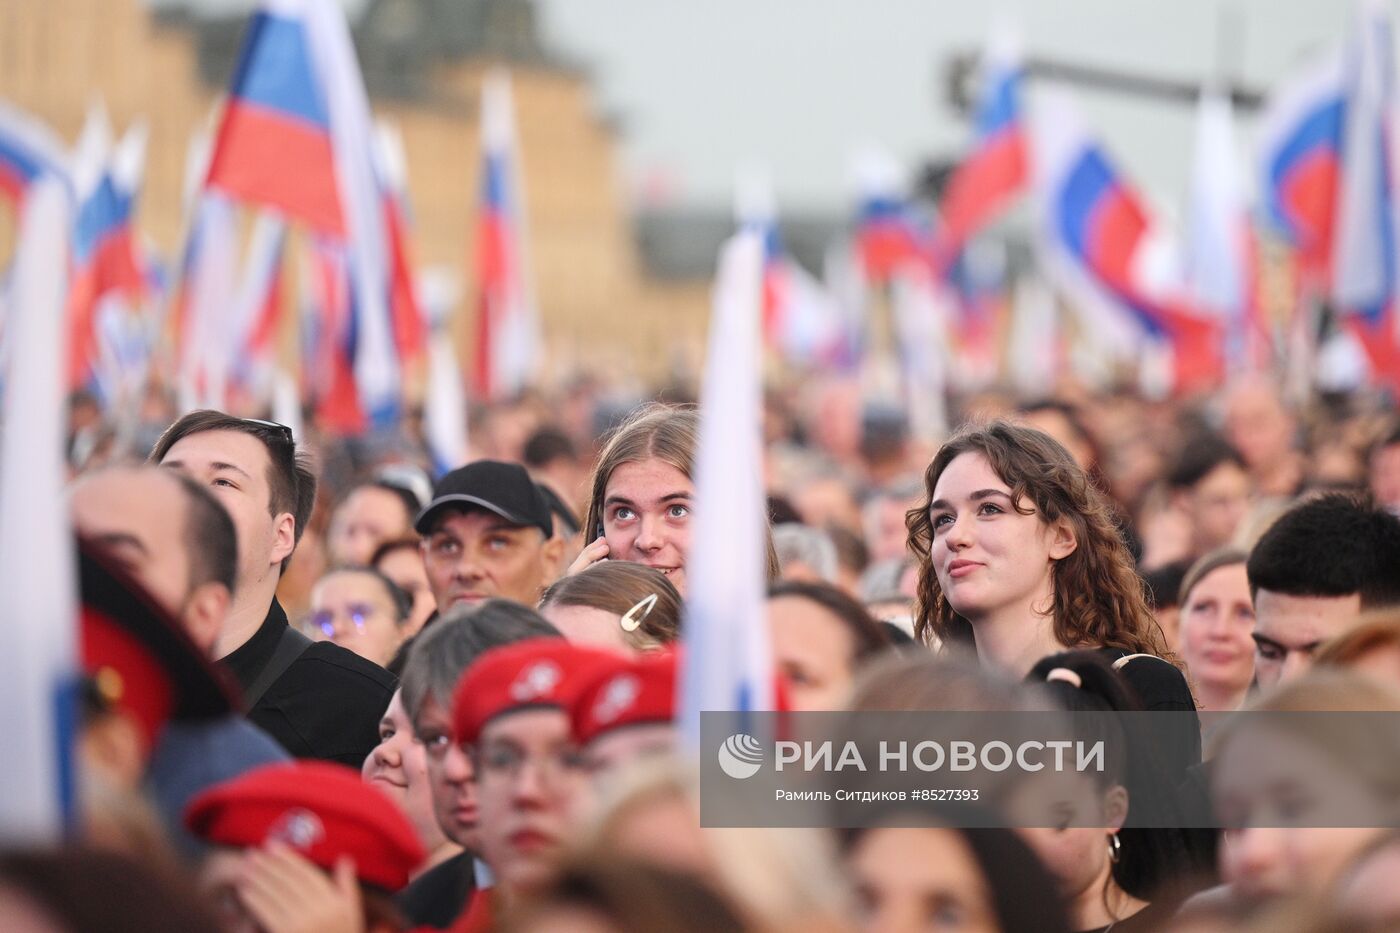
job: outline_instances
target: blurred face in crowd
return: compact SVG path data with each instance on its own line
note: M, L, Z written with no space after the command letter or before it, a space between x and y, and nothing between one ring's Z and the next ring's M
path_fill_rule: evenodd
M196 480L207 485L215 497L228 511L236 529L239 552L238 597L242 598L246 589L255 589L279 578L281 562L291 554L294 547L295 519L288 511L271 516L270 456L264 444L256 437L234 430L210 430L189 435L174 443L160 465L182 470Z
M188 511L185 492L175 478L151 467L108 469L80 479L73 489L70 505L75 529L102 545L161 605L178 617L190 637L205 651L211 653L231 596L222 584L206 583L197 588L191 587L191 568L185 534Z
M473 751L479 801L481 854L501 884L513 891L544 880L566 839L570 815L579 794L585 790L586 777L579 754L571 739L568 714L556 709L526 709L504 714L487 723Z
M864 511L866 541L870 549L871 561L880 561L900 558L906 555L908 534L904 519L908 510L918 505L918 494L902 499L880 494L868 503Z
M642 723L612 729L597 736L583 750L584 766L596 786L604 787L622 771L640 761L667 755L675 751L676 741L675 726L670 723Z
M550 582L550 572L556 558L555 548L562 547L562 539L546 540L540 528L516 526L487 510L448 512L423 540L424 564L437 607L443 612L458 604L476 605L495 596L532 606L536 603L542 590Z
M1312 742L1262 722L1232 734L1215 759L1212 773L1213 798L1225 829L1219 852L1222 877L1242 897L1254 899L1293 894L1317 894L1331 887L1351 860L1384 829L1344 826L1361 814L1375 813L1382 826L1395 818L1394 806L1358 777L1354 765L1325 754Z
M603 533L607 541L609 558L641 563L661 571L684 597L685 591L685 566L691 531L691 516L694 487L690 479L678 468L658 458L625 462L615 468L605 484L603 508Z
M854 638L845 624L828 609L810 600L796 596L782 596L768 601L767 608L775 665L787 680L792 708L798 711L840 710L845 707L852 680L855 648Z
M320 578L312 592L312 608L308 626L308 635L318 641L331 641L380 666L386 666L403 642L404 634L396 618L393 600L382 582L370 574L352 571L337 571Z
M417 633L436 608L436 604L424 564L424 556L418 547L397 547L384 555L375 567L409 595L412 601L409 617L402 626L406 638Z
M478 803L471 762L467 754L453 739L453 728L450 712L431 695L425 698L414 722L415 739L424 747L433 808L438 824L447 838L473 852L479 852L478 825Z
M1370 488L1378 503L1395 514L1400 514L1400 443L1381 447L1371 456L1369 478Z
M1235 463L1226 461L1218 465L1178 498L1179 503L1191 522L1195 552L1199 554L1229 544L1248 510L1251 491L1251 484L1247 472Z
M1253 636L1256 647L1255 669L1259 685L1264 688L1294 679L1310 669L1315 651L1322 643L1339 634L1355 622L1360 611L1360 594L1336 597L1291 595L1260 589L1254 594L1255 626Z
M1243 694L1253 678L1255 648L1252 636L1255 622L1245 564L1239 563L1216 568L1200 579L1190 592L1180 614L1180 646L1192 680L1215 691Z
M1229 442L1238 450L1252 470L1265 470L1286 458L1293 450L1294 423L1273 388L1261 383L1249 383L1234 390L1226 400L1225 429Z
M1095 459L1093 449L1089 441L1062 412L1049 407L1021 415L1019 419L1024 423L1049 435L1063 446L1079 466L1086 471L1095 467Z
M604 828L604 837L599 841L608 851L682 872L692 873L702 878L712 877L715 873L714 857L699 821L697 809L681 793L664 791L630 803Z
M1026 828L1015 830L1054 878L1073 916L1077 916L1103 899L1111 878L1112 844L1127 815L1128 799L1126 789L1116 785L1104 790L1085 774L1067 773L1054 781L1027 781L1013 806L1048 808L1049 818L1025 818Z
M396 691L379 725L379 743L366 759L362 768L362 777L392 798L409 818L425 848L430 853L447 841L434 814L433 798L427 767L427 754L424 746L414 741L413 730L402 704L401 692Z
M411 531L412 516L408 515L401 497L388 490L374 486L362 486L353 490L338 507L332 517L328 540L332 565L364 565L369 562L376 548L382 543L404 536Z
M1391 841L1366 855L1354 864L1340 883L1336 898L1338 902L1345 905L1348 914L1359 921L1374 923L1378 929L1387 924L1393 926L1400 923L1400 886L1395 883L1396 878L1400 878L1400 846Z
M1047 525L1037 513L1023 514L1012 501L1010 487L997 475L982 453L968 452L955 457L938 477L930 507L933 535L931 558L940 586L954 610L975 624L977 619L1008 610L1032 612L1048 610L1053 596L1052 563L1074 551L1075 541L1066 527ZM1033 508L1027 503L1019 504L1022 510Z
M618 614L608 610L592 606L574 605L563 605L556 602L550 602L539 608L540 614L570 642L632 655L636 651L626 642Z
M934 930L994 933L999 927L988 885L970 849L958 833L943 828L882 828L865 832L849 854L848 863L858 898L859 928L868 933L911 933Z

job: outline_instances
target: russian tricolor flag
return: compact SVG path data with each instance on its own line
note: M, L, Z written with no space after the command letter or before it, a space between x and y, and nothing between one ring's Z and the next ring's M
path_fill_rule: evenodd
M763 245L762 312L762 331L766 345L789 362L800 365L829 365L838 361L843 352L846 335L837 306L825 289L785 251L779 230L774 199L766 174L751 172L740 176L736 185L736 218L739 228L755 232Z
M1037 114L1035 162L1041 214L1041 240L1047 267L1076 298L1075 305L1096 317L1092 325L1112 331L1120 347L1139 350L1142 338L1167 342L1173 353L1173 383L1176 391L1190 391L1213 383L1220 375L1218 324L1195 314L1185 303L1179 283L1158 284L1149 280L1147 263L1161 243L1161 232L1142 200L1110 162L1101 146L1089 136L1072 104L1057 95L1047 94Z
M684 746L693 753L700 746L702 712L726 712L734 716L736 730L749 731L753 713L774 709L772 650L764 610L766 543L762 453L762 412L760 311L763 247L757 232L743 229L726 243L720 258L701 397L699 438L695 464L696 510L687 565L687 597L677 715Z
M482 90L482 199L476 239L476 272L478 295L472 384L478 399L502 398L518 392L527 382L533 369L537 340L537 325L526 265L523 203L517 162L513 108L509 76L501 70L487 74Z
M1345 117L1346 67L1339 53L1318 62L1273 93L1259 128L1262 219L1289 241L1300 263L1300 271L1313 288L1321 287L1329 273Z
M1262 318L1257 285L1257 252L1238 170L1238 155L1234 145L1233 115L1229 97L1215 90L1203 91L1198 104L1196 147L1189 191L1189 220L1185 254L1187 283L1194 305L1216 317L1222 325L1223 355L1232 369L1261 369L1269 363L1271 336Z
M1008 38L999 36L994 38L983 60L982 88L975 118L975 141L972 149L950 178L940 206L941 220L933 251L936 272L941 275L955 262L969 238L995 219L1029 183L1027 146L1020 104L1023 70L1013 44Z
M78 200L72 247L73 281L69 297L71 323L69 373L71 388L86 386L96 372L96 316L99 303L108 295L117 292L135 301L145 293L146 280L136 246L132 215L145 160L146 130L142 124L133 125L109 159L110 135L105 116L99 108L90 113L78 151L75 167Z
M341 347L354 355L345 361L353 371L359 416L340 423L385 424L398 415L400 372L390 317L390 249L380 185L373 164L375 143L367 98L343 11L334 0L266 0L252 18L216 136L206 184L239 199L273 208L344 247L347 302L354 321L332 328L352 335Z
M316 71L304 2L272 0L252 15L219 124L206 182L238 199L274 206L325 235L343 236L347 231L338 189L328 103Z
M406 164L401 137L395 128L382 122L376 128L376 174L380 181L385 227L390 253L390 310L394 343L401 363L406 368L420 361L427 351L428 332L414 274L414 266L409 248Z
M908 262L927 263L932 230L926 218L920 215L901 190L900 168L888 153L872 148L860 153L854 166L859 197L856 224L856 246L865 280L874 283L887 283L901 265Z
M0 101L0 195L14 207L20 206L30 186L42 175L49 174L67 183L67 158L63 145L50 129L28 115Z
M1332 256L1331 298L1339 317L1365 349L1374 377L1400 392L1400 344L1396 331L1397 270L1396 265L1397 230L1394 163L1396 101L1394 45L1391 20L1380 4L1363 5L1347 64L1342 167L1340 175Z

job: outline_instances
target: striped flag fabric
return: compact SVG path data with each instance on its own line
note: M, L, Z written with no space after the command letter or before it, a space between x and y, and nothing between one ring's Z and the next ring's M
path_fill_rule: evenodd
M735 713L737 730L743 731L749 714L774 708L772 653L764 611L766 572L766 504L763 486L760 305L764 246L755 230L741 230L728 241L721 252L701 395L699 440L695 466L696 508L686 569L687 591L681 675L678 686L678 721L685 748L699 750L702 711Z
M1162 229L1145 202L1111 162L1101 145L1090 135L1072 104L1064 96L1047 93L1039 104L1034 135L1036 183L1040 214L1038 234L1043 263L1059 285L1076 298L1075 306L1091 316L1090 327L1114 333L1116 342L1129 358L1141 353L1145 342L1171 351L1172 388L1179 393L1214 386L1222 376L1217 323L1201 316L1186 303L1183 283L1149 281L1145 259L1162 244Z
M428 331L414 273L415 268L409 248L409 232L406 163L401 136L395 127L381 121L376 127L376 174L380 183L386 233L390 256L390 283L389 300L394 344L401 364L406 368L420 361L427 351Z
M933 254L936 274L942 276L952 266L970 238L996 218L1029 183L1028 148L1020 101L1023 72L1014 40L1002 31L994 35L983 58L981 89L975 115L974 145L950 178L940 205L941 223L935 235Z
M43 175L29 189L15 263L15 299L8 324L13 345L24 350L10 354L0 444L0 593L0 700L8 714L5 793L0 794L0 836L10 845L57 844L73 814L72 744L77 712L77 605L73 534L64 495L66 423L65 346L65 293L72 206L63 182Z
M353 422L377 427L394 421L399 409L400 369L390 318L390 249L379 182L373 165L375 141L367 96L342 7L333 0L266 0L252 16L214 140L206 184L237 199L277 209L323 238L343 245L354 338L343 345L354 353L350 361L362 415Z
M1262 319L1257 286L1257 253L1239 172L1230 99L1217 90L1206 89L1198 102L1195 150L1189 186L1189 207L1185 254L1186 285L1194 305L1221 322L1222 356L1232 371L1262 370L1269 362L1270 335Z
M74 159L74 178L77 202L72 241L72 285L69 295L70 335L68 372L72 389L92 385L98 372L97 320L100 303L109 295L119 294L134 302L141 299L146 290L146 279L137 245L132 215L144 168L147 133L145 124L134 124L114 149L111 143L111 132L104 109L97 105L90 111Z
M42 176L47 175L68 182L68 155L65 146L53 131L40 121L7 103L0 101L0 197L9 202L13 208L20 208L31 185Z
M482 89L481 122L483 164L475 262L477 305L475 324L475 354L471 374L473 390L477 398L486 400L508 397L523 388L533 371L538 341L538 325L525 254L524 204L516 146L516 134L510 80L505 70L494 70L486 76Z
M1343 142L1332 253L1331 298L1339 319L1364 347L1374 378L1400 392L1400 341L1397 337L1396 200L1394 168L1396 101L1393 26L1385 8L1378 3L1362 4L1347 66Z
M1271 95L1259 125L1259 171L1262 221L1285 238L1294 251L1303 277L1313 289L1323 288L1329 273L1339 174L1341 166L1345 104L1346 65L1339 50L1317 61L1281 86Z
M283 255L286 235L285 225L280 216L269 211L262 211L256 219L246 253L242 276L230 309L233 337L228 346L233 350L230 362L230 391L244 401L256 404L268 400L271 391L276 349L276 337L283 315L282 288Z

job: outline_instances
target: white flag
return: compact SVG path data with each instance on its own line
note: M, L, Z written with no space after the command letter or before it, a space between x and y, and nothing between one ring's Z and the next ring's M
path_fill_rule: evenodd
M0 457L0 616L0 705L7 711L6 775L0 795L0 838L7 846L59 842L71 798L70 755L75 698L76 593L73 537L64 495L66 414L65 397L67 251L72 208L62 183L48 176L34 185L26 204L15 264L15 291L8 328L13 348L5 392Z
M701 396L700 431L695 467L696 510L686 569L687 595L683 664L679 688L679 723L683 739L692 751L700 748L700 711L732 711L742 713L772 709L773 681L770 638L764 612L766 569L766 506L763 486L760 322L762 243L754 231L742 231L727 241L720 259ZM735 724L742 730L746 726L742 716Z

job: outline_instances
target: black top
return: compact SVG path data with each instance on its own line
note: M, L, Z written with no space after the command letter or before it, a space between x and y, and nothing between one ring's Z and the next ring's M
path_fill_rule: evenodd
M462 852L423 873L399 893L395 901L411 927L426 926L444 929L449 928L465 909L475 886L473 855L468 852Z
M1161 764L1168 769L1169 781L1174 784L1184 781L1187 770L1201 764L1200 728L1194 700L1185 677L1179 669L1163 659L1148 655L1132 655L1123 649L1101 648L1098 653L1109 663L1115 665L1120 675L1134 691L1146 711L1183 713L1164 720L1157 750Z
M1170 902L1154 902L1142 908L1139 912L1110 924L1082 933L1145 933L1161 929L1175 914L1177 905Z
M294 757L334 761L359 769L378 742L378 724L395 691L398 681L383 668L329 641L312 643L265 692L249 711L248 719L273 737ZM221 660L246 692L271 659L288 618L275 598L260 629L243 645Z

